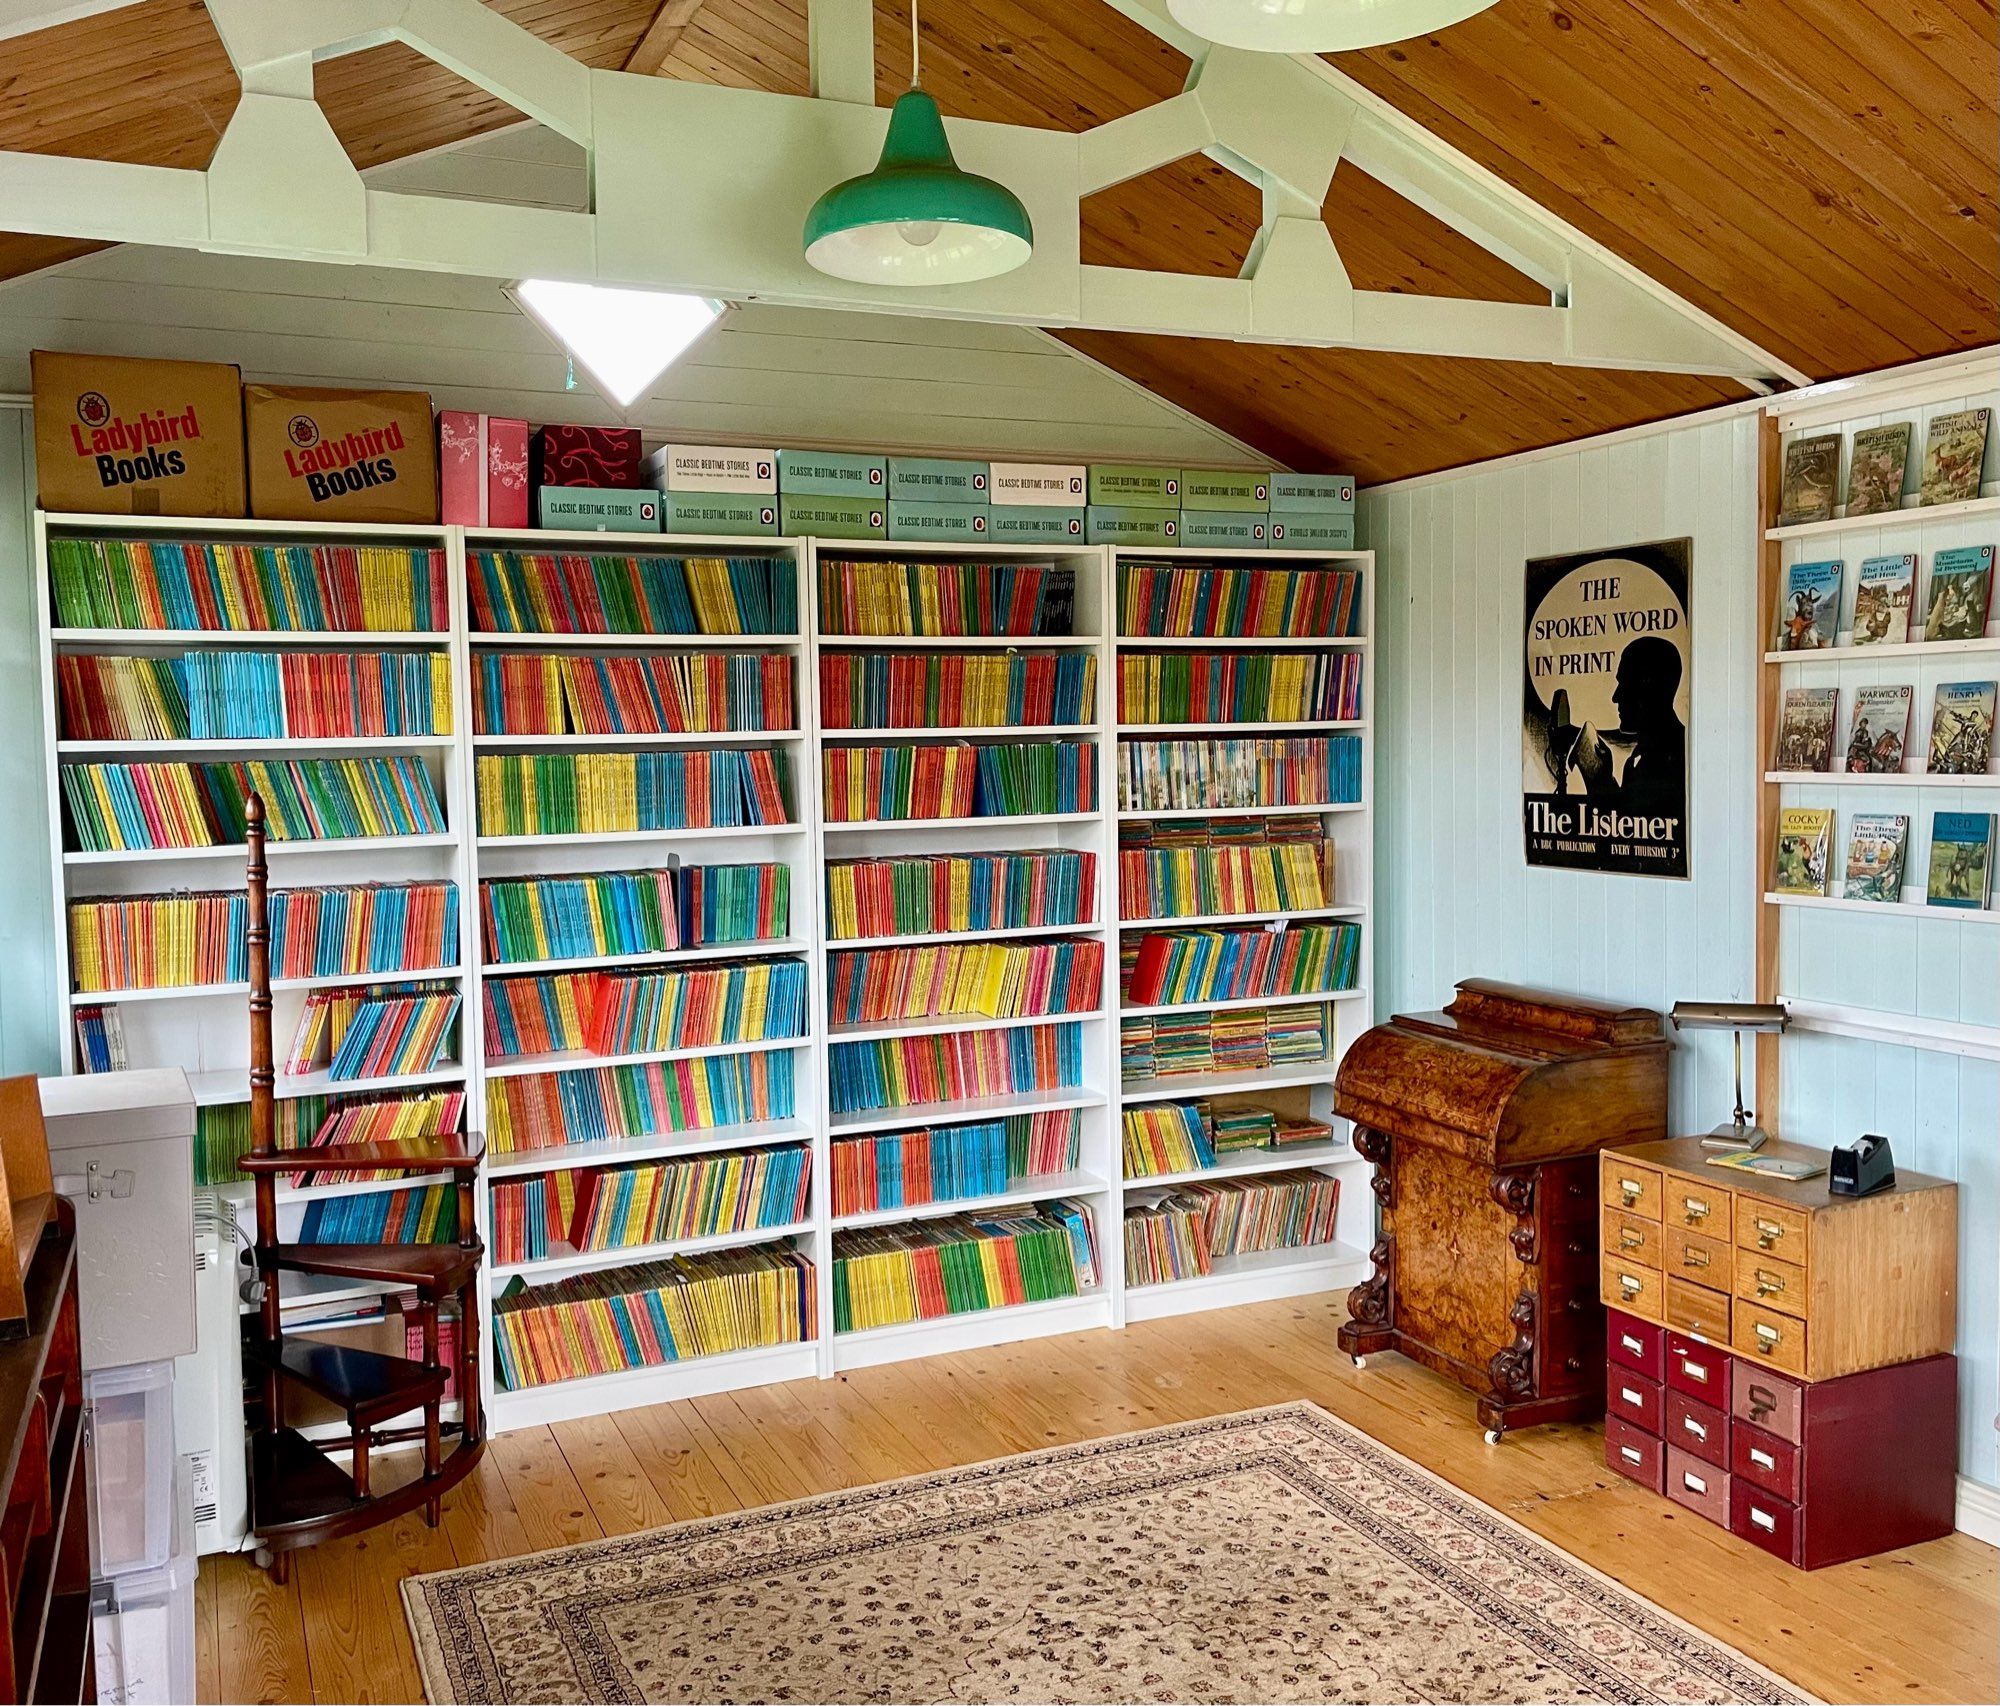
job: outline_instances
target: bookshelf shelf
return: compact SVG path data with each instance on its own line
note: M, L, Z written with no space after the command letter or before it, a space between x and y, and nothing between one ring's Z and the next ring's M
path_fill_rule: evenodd
M458 847L459 839L455 834L443 833L284 841L274 840L267 844L267 856L274 860L325 854L345 855L409 850ZM103 865L166 861L228 859L240 867L245 859L244 844L224 844L200 847L87 851L67 850L61 855L65 865Z
M1229 737L1259 734L1298 735L1359 730L1367 725L1360 719L1333 720L1188 722L1184 723L1121 723L1121 733L1130 736L1187 738L1216 736ZM1297 809L1308 811L1318 809L1311 806Z
M1120 1010L1121 1017L1140 1017L1192 1012L1240 1010L1252 1008L1283 1007L1367 1000L1368 992L1365 987L1298 994L1270 995L1215 999L1196 1002L1122 1006Z
M248 997L248 982L212 984L151 986L91 992L73 991L69 997L71 1006L224 997ZM434 968L334 974L272 979L273 991L321 989L407 981L455 981L463 974L460 965Z
M1330 919L1365 919L1368 910L1365 905L1350 904L1288 910L1146 918L1128 918L1120 920L1120 929L1127 930L1243 925L1323 918Z
M905 947L1097 933L1103 926L1095 922L1086 920L1072 924L1053 924L842 939L830 936L825 945L828 953L887 947Z
M477 631L466 636L471 647L502 650L569 649L618 649L636 651L676 648L691 648L704 650L785 649L803 645L799 633L667 634L585 632L581 633L513 633Z
M873 650L978 650L1097 649L1102 640L1096 635L1044 636L1040 635L896 636L865 636L845 634L821 634L816 638L819 648ZM909 548L911 557L937 556L935 548L915 546Z
M669 829L482 836L476 839L480 851L506 851L518 848L615 845L621 843L644 843L710 840L719 838L761 836L788 837L806 835L809 826L800 823L756 825L686 827Z
M1076 811L1023 814L889 820L825 821L821 827L824 834L882 831L930 831L1012 826L1017 827L1078 823L1097 823L1100 813ZM835 740L826 744L841 744Z
M812 1341L683 1359L654 1366L644 1366L511 1390L497 1389L489 1402L489 1420L498 1433L735 1390L814 1377L819 1371L819 1347Z
M809 1048L814 1040L808 1036L748 1040L685 1048L602 1056L579 1050L513 1057L496 1056L485 1062L485 1076L490 1079L576 1069L626 1065L644 1065L748 1053Z
M488 1263L489 1279L498 1286L518 1277L537 1283L581 1273L635 1266L679 1256L754 1246L778 1241L814 1231L814 1221L808 1220L765 1228L752 1228L698 1237L597 1251L579 1252L565 1248L564 1253L518 1264Z
M130 755L150 759L211 755L222 758L293 757L381 752L452 751L458 742L452 735L386 735L337 738L307 738L122 740L58 741L58 757L76 759Z
M448 1061L429 1071L349 1081L332 1081L325 1071L297 1075L278 1073L274 1091L279 1100L331 1094L382 1093L405 1089L447 1087L464 1082L468 1074L463 1062ZM189 1072L188 1077L198 1106L218 1106L247 1101L247 1069L217 1069Z
M827 1039L830 1044L877 1041L891 1038L988 1031L1071 1022L1085 1022L1103 1017L1099 1009L1092 1008L1073 1013L1041 1014L995 1018L980 1016L925 1016L848 1026L834 1025L829 1027Z
M672 1159L741 1148L810 1140L811 1126L795 1118L689 1130L663 1137L580 1143L488 1155L489 1179L619 1164Z
M1195 1311L1307 1294L1356 1284L1373 1270L1364 1252L1338 1241L1329 1244L1217 1258L1210 1275L1129 1288L1126 1298L1127 1322L1145 1321Z
M790 938L699 946L651 953L617 953L526 962L487 961L483 967L483 976L487 978L584 971L607 968L654 969L726 959L799 955L809 950L810 943L804 939Z
M1987 1025L1913 1016L1848 1005L1802 1000L1782 994L1775 997L1788 1005L1791 1030L1873 1042L1972 1059L2000 1061L2000 1024Z
M1122 822L1229 817L1297 816L1364 812L1369 809L1365 802L1321 802L1288 805L1218 806L1210 805L1118 810L1117 817Z
M894 741L1003 739L1017 741L1028 737L1086 739L1095 732L1090 725L1047 725L987 725L944 727L867 729L827 728L822 730L822 742L827 745L875 745Z
M1841 516L1818 522L1768 527L1763 535L1767 541L1780 543L1857 531L1904 527L1931 523L1960 522L2000 515L2000 496L1983 497L1929 506L1918 505L1855 516Z
M1107 1099L1102 1091L1062 1088L1014 1092L986 1097L965 1097L950 1101L832 1114L828 1125L832 1136L848 1136L929 1125L961 1124L1013 1114L1070 1109L1093 1109L1105 1107Z
M1225 637L1120 635L1115 642L1118 650L1187 649L1224 651L1229 650L1281 650L1303 651L1326 650L1369 650L1373 642L1368 636L1265 636ZM1213 553L1196 553L1205 557Z
M567 751L600 749L619 750L689 746L695 747L796 744L808 741L811 737L798 729L740 730L668 733L569 734L549 735L475 735L472 742L476 751Z
M1843 645L1807 650L1767 651L1762 655L1765 665L1798 666L1886 660L1896 661L1934 659L1948 662L1956 658L2000 652L2000 632L1990 631L1983 637L1948 641L1914 641L1857 646Z
M842 1332L831 1336L832 1366L835 1372L909 1358L947 1353L1112 1325L1112 1288L1102 1284L1077 1296L966 1312L936 1319Z
M1021 1180L1006 1191L972 1197L833 1216L831 1223L834 1230L890 1225L1068 1197L1103 1196L1109 1190L1103 1179L1086 1172L1071 1172Z
M1320 1169L1333 1165L1360 1164L1361 1158L1346 1142L1299 1145L1288 1151L1256 1150L1219 1155L1213 1166L1176 1171L1155 1175L1127 1175L1122 1188L1132 1191L1235 1176L1251 1176L1304 1168Z
M403 523L318 523L226 517L164 517L155 515L48 512L41 517L50 532L86 535L161 534L182 538L231 538L320 542L332 539L417 543L434 546L444 544L448 530L439 524Z
M193 647L252 647L261 649L376 650L397 648L440 649L451 644L450 634L435 630L178 630L122 628L57 628L50 633L51 643L63 649L162 649Z
M1879 902L1835 896L1803 895L1767 891L1763 897L1765 904L1778 907L1795 907L1821 911L1843 912L1851 915L1914 918L1945 922L2000 924L2000 908L1963 908L1904 901Z
M1122 1100L1128 1106L1151 1102L1177 1100L1213 1095L1273 1090L1331 1083L1338 1063L1330 1059L1289 1065L1271 1066L1235 1072L1179 1074L1127 1083L1121 1089Z
M1970 774L1813 772L1809 771L1768 771L1763 778L1768 783L1783 786L1793 785L1842 786L1889 786L1955 789L1960 788L2000 788L2000 774Z

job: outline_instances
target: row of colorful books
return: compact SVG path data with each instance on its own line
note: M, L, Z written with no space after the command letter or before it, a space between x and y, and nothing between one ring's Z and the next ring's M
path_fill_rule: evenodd
M1792 688L1784 693L1773 768L1804 773L1901 773L1904 769L1913 696L1911 685L1874 683L1856 688L1848 740L1836 763L1835 738L1840 693L1838 688ZM1988 775L1992 761L1997 683L1990 681L1939 684L1935 689L1925 773L1943 776Z
M802 959L710 963L657 971L612 969L488 978L482 982L483 1030L488 1059L502 1059L578 1050L605 1056L803 1037L806 1025L807 969Z
M583 633L679 635L790 635L799 629L796 572L790 561L768 557L736 558L479 550L468 553L468 590L473 628L488 633Z
M1120 810L1212 810L1239 807L1354 803L1361 797L1361 740L1353 735L1307 737L1254 737L1165 740L1120 740L1118 748L1118 795Z
M1079 1165L1082 1110L1064 1109L1006 1116L998 1119L834 1139L830 1148L832 1213L844 1216L924 1206L991 1195L1032 1186L1034 1180L1070 1173Z
M788 1243L680 1256L531 1287L517 1282L495 1300L492 1313L497 1384L508 1391L753 1348L808 1342L815 1336L815 1268L811 1260Z
M1159 653L1125 652L1118 659L1117 716L1125 723L1244 722L1358 719L1362 716L1362 655L1354 650L1288 654L1261 651L1208 653L1179 650Z
M236 1182L246 1178L237 1164L250 1147L247 1066L243 1076L243 1099L197 1107L194 1143L194 1183L199 1186ZM356 1104L391 1104L402 1100L429 1101L425 1093L400 1093L384 1096L323 1094L281 1098L275 1104L274 1139L277 1150L302 1149L315 1140L338 1111Z
M1264 1068L1307 1065L1328 1059L1329 1039L1327 1010L1322 1005L1201 1011L1122 1018L1120 1022L1121 1077L1128 1086L1160 1078L1260 1070Z
M819 564L819 626L821 635L942 637L1067 636L1074 632L1075 575L1068 566L1039 562L897 561L828 559Z
M681 1132L790 1119L795 1113L796 1075L792 1051L776 1050L670 1061L580 1068L489 1078L486 1117L489 1153L501 1155L567 1146L657 1138Z
M1927 643L1978 639L1985 635L1991 599L1996 547L1987 545L1940 549L1933 553L1921 633L1911 635L1919 555L1906 552L1868 557L1860 563L1856 582L1849 646L1908 643L1914 636ZM1828 560L1790 563L1774 643L1779 651L1810 651L1837 647L1845 562Z
M301 1149L303 1159L314 1149L335 1146L408 1142L452 1136L463 1131L466 1096L462 1088L377 1095L310 1099L323 1105L321 1115L314 1127L293 1126L303 1141L285 1143L281 1126L277 1147ZM290 1176L292 1185L313 1187L355 1182L376 1176L394 1178L401 1174L373 1175L343 1168L306 1168Z
M1220 1156L1260 1150L1276 1151L1332 1141L1332 1128L1328 1122L1285 1114L1251 1103L1218 1103L1204 1098L1181 1102L1148 1103L1126 1110L1122 1117L1122 1145L1125 1178L1132 1179L1213 1167Z
M417 881L278 889L269 894L271 974L278 979L444 969L459 959L458 890L449 882ZM68 907L72 985L79 992L240 982L248 977L246 895L240 892L183 892L77 900Z
M75 1043L76 1070L83 1075L127 1070L129 1061L120 1009L114 1005L80 1005L72 1008L72 1024Z
M454 984L412 983L309 991L283 1071L295 1076L324 1069L333 1083L424 1073L437 1069L450 1054L461 1004L461 990Z
M716 749L704 751L514 754L481 754L476 760L479 833L486 837L769 826L793 822L790 756L767 750Z
M111 538L53 537L48 546L54 624L59 627L150 630L387 632L442 631L450 626L449 595L443 550L389 546L251 544Z
M1118 568L1119 634L1136 637L1272 637L1335 638L1355 636L1362 608L1361 571L1310 564L1270 567L1124 562Z
M706 652L681 649L641 655L525 655L482 651L474 656L472 675L476 731L482 735L653 734L794 730L797 726L794 661L787 652Z
M1273 815L1257 818L1176 821L1157 819L1122 823L1119 834L1120 907L1125 919L1200 917L1240 913L1307 910L1332 904L1336 850L1318 815Z
M1047 650L1030 654L909 652L892 655L830 651L820 656L821 722L826 729L1001 727L1092 724L1096 716L1096 654Z
M1030 942L975 942L836 952L828 959L828 1023L838 1026L892 1022L905 1019L975 1017L1000 1019L1091 1011L1100 999L1104 944L1094 938Z
M833 1239L833 1315L835 1332L856 1331L1028 1303L1074 1297L1094 1289L1099 1274L1090 1209L1078 1200L1061 1199L1020 1209L837 1232Z
M823 752L823 807L827 822L903 821L981 816L998 817L1096 809L1096 751L1092 744L1056 741L970 745L960 742L920 745L830 746Z
M1994 889L1996 815L1991 813L1940 811L1933 814L1925 897L1927 905L1980 911L1990 904ZM1852 816L1841 898L1874 903L1901 902L1911 819L1906 814L1858 813ZM1773 889L1782 894L1828 896L1831 891L1834 812L1831 808L1786 808L1779 813L1774 854Z
M433 1186L415 1189L395 1189L313 1200L306 1205L297 1242L304 1244L429 1244L454 1242L458 1236L456 1194L450 1187Z
M1352 989L1358 969L1361 930L1352 924L1293 923L1273 929L1216 929L1128 932L1121 943L1121 985L1127 1005L1174 1005L1265 996L1278 998Z
M1096 855L1087 851L1036 849L1017 852L917 855L830 861L826 868L828 929L832 940L1090 923L1095 917Z
M481 880L480 891L483 954L488 965L626 954L662 953L676 949L782 939L790 935L790 869L778 864L681 865L671 861L666 868Z
M1081 1086L1083 1054L1081 1026L1073 1022L993 1030L919 1035L834 1044L829 1051L831 1103L834 1114L955 1102L970 1099Z
M244 840L245 805L252 790L263 796L269 839L283 841L444 833L445 822L428 769L414 756L248 762L64 764L60 774L74 848L85 851L187 848L229 845Z
M510 1265L543 1260L553 1255L593 1253L793 1225L809 1216L810 1148L799 1144L599 1168L578 1168L496 1180L490 1185L492 1251L496 1263Z
M1126 1284L1135 1287L1206 1276L1220 1258L1278 1249L1303 1249L1332 1242L1336 1231L1339 1179L1312 1170L1241 1178L1193 1181L1162 1191L1128 1195L1123 1224Z

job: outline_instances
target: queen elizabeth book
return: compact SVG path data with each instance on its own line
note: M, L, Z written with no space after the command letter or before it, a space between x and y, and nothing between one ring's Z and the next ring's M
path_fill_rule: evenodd
M1996 702L1996 682L1939 683L1935 695L1926 771L1939 775L1985 775L1990 767Z
M1913 690L1908 684L1874 684L1857 689L1844 767L1850 774L1884 774L1902 771Z
M1779 813L1774 854L1773 887L1777 893L1823 896L1827 893L1833 811L1823 808L1785 808Z
M1909 820L1907 816L1887 814L1856 814L1851 823L1843 894L1845 899L1881 903L1900 902Z
M1795 441L1786 448L1782 478L1779 526L1791 526L1825 521L1831 517L1838 486L1840 435L1836 433Z
M1832 688L1794 688L1785 692L1773 768L1786 771L1831 772L1839 690Z
M1995 818L1991 813L1938 812L1933 817L1927 895L1929 905L1973 910L1985 908L1991 896Z
M1990 410L1983 408L1935 416L1929 424L1922 475L1921 502L1926 506L1974 499L1979 496Z
M1836 640L1841 597L1842 561L1799 562L1789 565L1776 645L1781 652L1832 648Z
M1862 562L1858 576L1852 636L1853 645L1898 644L1908 641L1917 562L1915 553L1871 557Z
M1865 428L1855 434L1851 449L1846 512L1848 518L1892 511L1900 507L1912 434L1911 422Z
M1932 558L1924 632L1926 642L1980 639L1984 635L1988 617L1995 553L1993 545L1939 549Z

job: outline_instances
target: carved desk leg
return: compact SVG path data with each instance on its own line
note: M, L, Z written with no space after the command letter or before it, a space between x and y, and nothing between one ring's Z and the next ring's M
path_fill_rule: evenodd
M1536 1367L1536 1337L1539 1289L1537 1215L1537 1177L1533 1171L1495 1173L1488 1190L1497 1206L1516 1215L1516 1225L1508 1234L1511 1249L1524 1268L1522 1287L1509 1311L1509 1321L1516 1332L1511 1343L1490 1357L1487 1369L1492 1395L1479 1399L1475 1408L1489 1444L1498 1444L1507 1424L1507 1405L1531 1400L1537 1396Z
M1374 1165L1370 1185L1379 1206L1380 1231L1370 1251L1373 1274L1350 1290L1347 1301L1350 1319L1337 1330L1337 1345L1353 1358L1358 1368L1367 1354L1392 1347L1395 1339L1393 1297L1394 1240L1393 1229L1394 1176L1391 1138L1385 1133L1357 1126L1353 1139L1357 1153Z

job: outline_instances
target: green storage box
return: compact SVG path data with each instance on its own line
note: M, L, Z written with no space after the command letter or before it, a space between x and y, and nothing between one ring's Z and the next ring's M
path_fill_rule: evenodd
M888 459L888 495L892 501L981 506L989 501L990 471L988 463L980 461L892 457Z
M1091 504L1087 510L1087 537L1089 543L1133 547L1168 547L1180 544L1180 511L1174 508Z
M1270 506L1271 476L1266 470L1215 470L1189 469L1182 472L1180 503L1183 510L1210 513L1223 511L1266 512Z
M1298 474L1275 472L1270 477L1270 507L1273 512L1308 512L1324 515L1352 512L1355 499L1355 481L1351 475Z
M1182 510L1180 544L1189 548L1202 547L1222 549L1262 549L1269 543L1271 523L1263 512Z
M779 455L779 492L786 496L817 496L855 497L880 503L888 495L886 457L832 452L780 450Z
M1270 525L1272 547L1280 549L1330 551L1346 551L1354 549L1355 527L1353 515L1295 514L1273 514Z
M779 531L778 500L773 496L689 493L668 491L661 496L662 527L668 534L775 537Z
M990 465L989 501L996 506L1047 506L1081 513L1088 501L1088 468L1078 464L1007 463L995 462Z
M1116 507L1180 508L1181 503L1181 469L1135 465L1092 464L1089 469L1089 504L1091 508Z
M989 536L992 542L1006 545L1084 544L1086 537L1086 511L1082 508L1057 508L1034 504L992 505L987 512L989 519Z
M659 533L661 526L661 493L650 489L636 490L543 486L538 496L538 526L551 530Z
M894 541L970 543L986 540L989 536L990 508L984 504L899 501L892 498L888 506L887 537Z
M881 498L783 494L780 499L780 521L782 533L791 536L814 536L831 538L886 539L887 505Z

